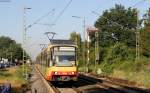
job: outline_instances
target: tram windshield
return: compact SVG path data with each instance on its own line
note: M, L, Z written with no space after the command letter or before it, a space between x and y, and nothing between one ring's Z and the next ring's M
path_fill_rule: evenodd
M58 61L61 62L74 62L75 60L75 55L70 55L72 56L68 55L59 55L58 57Z
M55 62L54 60L56 66L74 66L76 61L75 48L72 49L74 50L67 50L69 48L66 48L66 50L61 50L57 51L54 52L54 58ZM69 49L71 49L70 46Z

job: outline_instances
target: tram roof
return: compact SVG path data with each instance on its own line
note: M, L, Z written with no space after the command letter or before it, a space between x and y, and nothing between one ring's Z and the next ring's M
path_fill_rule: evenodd
M50 48L56 46L70 46L77 47L73 40L66 40L58 39L54 39L56 40L52 40L51 42L45 50L48 51L49 51Z
M52 40L50 44L53 45L75 45L74 41L72 40L65 40L59 39L55 39L53 40Z
M48 47L42 50L44 52L45 51L49 51L51 47L58 46L70 46L77 47L74 41L72 40L66 40L58 39L54 39L56 40L52 40L48 46Z

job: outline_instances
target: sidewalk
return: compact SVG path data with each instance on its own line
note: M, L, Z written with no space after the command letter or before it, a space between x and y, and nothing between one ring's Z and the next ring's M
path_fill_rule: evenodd
M31 73L32 75L30 80L31 84L30 82L31 86L31 93L49 93L47 88L46 87L46 86L42 80L39 74L35 69L36 68L32 67L34 68L32 72Z

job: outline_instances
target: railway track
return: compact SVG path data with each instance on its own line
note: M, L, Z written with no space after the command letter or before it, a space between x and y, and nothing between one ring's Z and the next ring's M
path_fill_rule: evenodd
M68 83L61 84L55 83L53 83L46 81L42 75L36 67L37 72L39 73L41 78L47 87L49 91L49 93L150 93L150 92L149 92L142 90L132 87L125 86L115 83L116 82L106 80L100 79L93 77L88 76L81 74L79 75L78 80L77 82L73 83L72 82Z
M120 84L117 83L112 81L109 81L98 79L97 78L84 75L80 75L80 77L79 78L88 82L91 82L96 84L102 87L109 89L115 93L150 93L150 92L146 91L145 90L133 87L131 87Z
M58 86L58 83L57 85L50 82L46 81L41 73L38 69L38 68L35 67L35 69L39 74L40 77L45 84L49 92L50 93L83 93L81 91L74 86L72 84L69 88L68 86L64 87L63 85Z
M128 87L126 88L137 90L135 91L140 91L142 93L150 93L150 89L145 88L143 85L140 85L135 82L121 79L118 79L110 77L106 77L106 80L105 81L113 83L118 85Z
M66 84L65 82L64 84L52 84L52 83L49 83L51 85L51 87L53 87L53 90L55 90L55 93L82 93L82 91L79 90L79 89L71 84ZM52 84L52 85L51 84Z

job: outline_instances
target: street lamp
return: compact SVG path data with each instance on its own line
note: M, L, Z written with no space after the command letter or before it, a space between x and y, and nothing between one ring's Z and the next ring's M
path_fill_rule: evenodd
M23 48L24 46L25 48L26 40L26 33L27 29L26 24L26 11L32 8L27 7L23 7ZM23 49L23 76L24 74L24 67L25 57L26 57L24 47ZM27 74L26 72L25 74ZM26 77L26 79L27 79L27 78Z
M84 68L84 72L85 72L89 69L86 69L86 64L87 66L85 59L85 40L86 42L85 37L86 39L85 30L85 17L77 16L73 16L71 17L82 19L83 21L83 33L84 31L83 36L84 34L83 39L84 42L83 45L84 43L83 48L83 52L82 57L83 55L83 60L85 67Z

